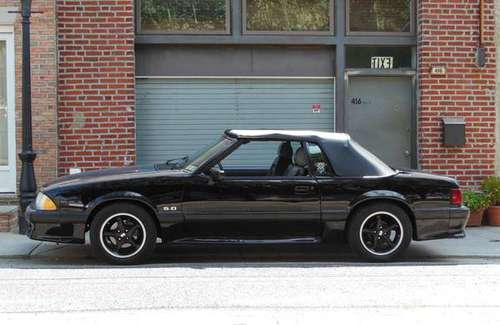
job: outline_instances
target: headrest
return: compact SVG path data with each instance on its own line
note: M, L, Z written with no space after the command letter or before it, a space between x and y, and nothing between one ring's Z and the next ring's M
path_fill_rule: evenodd
M290 142L283 142L279 145L278 150L278 155L281 157L287 158L291 158L293 154L293 150L291 146Z
M294 156L294 164L301 167L305 167L307 164L307 160L305 151L303 147L301 147L297 149Z

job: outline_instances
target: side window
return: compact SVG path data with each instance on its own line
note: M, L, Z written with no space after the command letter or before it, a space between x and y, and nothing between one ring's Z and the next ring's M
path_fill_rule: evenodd
M308 142L307 147L309 155L315 170L316 176L334 176L333 171L332 171L325 154L323 153L321 149L317 144Z
M242 145L220 162L225 172L228 176L309 176L309 171L304 147L303 149L301 142L295 141L252 141Z
M239 147L227 157L220 162L224 168L233 169L269 169L277 155L278 149L281 142L279 141L253 141L243 144Z

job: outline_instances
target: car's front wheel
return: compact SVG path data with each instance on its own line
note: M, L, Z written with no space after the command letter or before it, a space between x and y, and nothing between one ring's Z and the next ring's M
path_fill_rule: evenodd
M97 213L91 224L90 231L91 246L94 253L97 257L106 261L116 264L136 264L145 261L152 253L155 248L157 233L155 224L150 214L144 209L139 206L128 203L115 203L105 207Z
M361 208L355 211L349 223L347 234L349 244L354 251L363 257L373 261L388 261L393 259L405 251L411 241L412 235L412 225L408 215L403 209L396 205L385 203L375 203Z

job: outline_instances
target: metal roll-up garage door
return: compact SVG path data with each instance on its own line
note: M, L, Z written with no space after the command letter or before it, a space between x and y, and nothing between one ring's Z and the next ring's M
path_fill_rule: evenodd
M201 79L153 78L153 79L137 79L137 101L136 108L138 164L153 164L192 153L216 139L227 129L251 129L255 128L276 129L300 129L334 131L334 79L330 78L251 79L229 78Z

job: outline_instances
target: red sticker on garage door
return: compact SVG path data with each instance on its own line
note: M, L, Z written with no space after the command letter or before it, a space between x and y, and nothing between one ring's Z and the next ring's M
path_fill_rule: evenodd
M321 111L321 104L312 104L311 106L313 114L314 113L320 113Z

